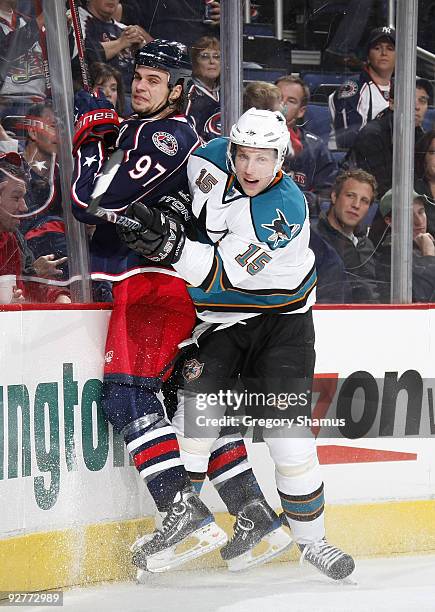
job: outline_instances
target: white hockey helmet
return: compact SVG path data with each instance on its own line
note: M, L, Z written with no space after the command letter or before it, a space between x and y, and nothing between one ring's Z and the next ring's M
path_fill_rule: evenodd
M262 110L252 107L244 113L232 127L230 133L227 155L229 165L232 172L235 173L234 157L236 148L236 145L255 148L269 149L271 148L277 150L277 162L274 169L274 176L280 170L287 152L291 150L290 135L286 123L285 117L278 111Z

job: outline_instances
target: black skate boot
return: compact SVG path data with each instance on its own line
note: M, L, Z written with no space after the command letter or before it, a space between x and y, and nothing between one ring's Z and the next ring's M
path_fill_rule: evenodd
M234 533L231 539L221 550L221 556L227 562L229 571L238 571L262 564L276 556L286 549L292 544L292 540L288 532L284 529L278 516L264 500L259 499L250 502L237 514Z
M227 540L226 534L215 522L213 516L191 487L177 493L163 521L161 529L157 529L150 539L147 535L137 540L133 545L131 549L133 553L132 563L142 570L147 570L151 572L162 572L178 566L190 560L203 555L225 544Z
M353 572L355 565L353 558L336 547L328 544L325 539L319 541L308 545L297 544L302 554L300 560L302 564L304 559L310 563L325 575L335 580L340 580L348 577Z

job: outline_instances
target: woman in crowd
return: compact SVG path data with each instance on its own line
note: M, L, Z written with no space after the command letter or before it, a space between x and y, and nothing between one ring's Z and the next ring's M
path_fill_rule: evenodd
M221 135L220 92L220 86L219 82L221 65L220 44L217 38L209 36L202 36L191 48L192 68L192 81L189 91L189 101L186 113L194 123L197 132L201 139L206 142Z

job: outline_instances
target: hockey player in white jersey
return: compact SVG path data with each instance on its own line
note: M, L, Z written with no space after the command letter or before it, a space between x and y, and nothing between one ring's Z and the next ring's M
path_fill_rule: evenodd
M198 429L198 387L210 393L230 389L236 380L269 396L302 383L308 394L315 364L314 331L311 308L315 301L316 273L314 255L309 248L309 217L305 198L290 177L282 173L281 167L290 141L282 113L250 109L234 124L229 138L216 139L196 151L189 160L188 171L197 230L204 235L200 241L184 237L174 250L174 268L192 286L188 289L201 322L194 334L198 349L185 370L185 406L181 405L173 421L180 445L182 459L189 473L206 472L212 445L219 434L219 424ZM263 436L275 465L276 485L293 538L305 559L333 579L346 578L354 569L353 558L325 541L323 486L314 438L307 427L292 431L284 424L264 429ZM248 559L255 558L254 547L260 551L257 557L265 560L290 545L272 520L268 534L257 530L255 508L251 504L238 513L233 539L220 551L232 570L253 565ZM132 216L149 226L149 213L134 205L129 211ZM218 405L206 414L222 417L227 407ZM264 557L258 547L267 537L270 555ZM147 252L147 230L142 235L143 254ZM148 255L154 256L150 240ZM270 541L270 534L276 536L276 541Z

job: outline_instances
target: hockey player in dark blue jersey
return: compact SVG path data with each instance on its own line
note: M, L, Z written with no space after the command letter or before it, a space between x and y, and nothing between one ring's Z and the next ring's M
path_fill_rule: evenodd
M306 200L292 180L281 172L281 168L290 139L284 118L279 112L263 111L252 108L246 112L232 128L230 139L216 139L194 152L188 163L189 184L193 195L193 213L198 228L208 237L209 243L185 238L175 252L174 268L191 284L189 290L202 323L196 327L193 336L198 347L193 359L186 363L184 397L173 420L186 469L199 474L206 472L211 448L219 432L229 402L215 402L215 397L231 395L236 384L241 382L252 396L272 397L272 414L279 417L283 393L289 402L293 391L302 389L295 415L306 417L315 360L313 325L311 307L315 300L316 273L313 254L309 247L309 220ZM354 569L353 558L325 541L323 486L314 438L308 427L292 428L279 418L262 432L275 466L276 484L287 520L302 557L332 579L345 579ZM264 558L258 544L269 544L269 558L289 546L262 497L258 496L238 508L234 536L220 552L233 570L254 566L256 558ZM240 481L227 471L227 487L233 488L233 497L240 500L238 488ZM146 221L146 211L134 206L130 210L133 217ZM142 232L143 244L146 253L147 233Z
M194 491L182 462L174 429L166 419L163 407L156 395L169 373L180 342L190 335L195 321L195 312L184 282L166 260L167 239L154 235L152 261L130 249L119 238L114 225L90 215L87 209L99 173L108 155L108 143L122 152L122 161L100 200L101 207L121 212L132 202L145 201L157 220L161 219L161 209L182 226L190 212L182 204L173 209L174 199L165 195L187 187L187 158L198 145L197 136L183 115L185 88L190 72L185 46L178 43L155 40L138 50L132 89L132 106L137 115L119 125L116 114L107 100L82 92L77 96L78 112L74 142L75 167L72 189L73 212L80 221L97 225L91 243L93 276L114 281L114 301L106 345L102 406L107 418L123 436L135 465L160 511L167 513L162 526L151 538L140 539L134 547L133 561L141 570L164 571L221 546L226 540L226 535L215 523L211 514ZM190 537L191 546L177 547Z

